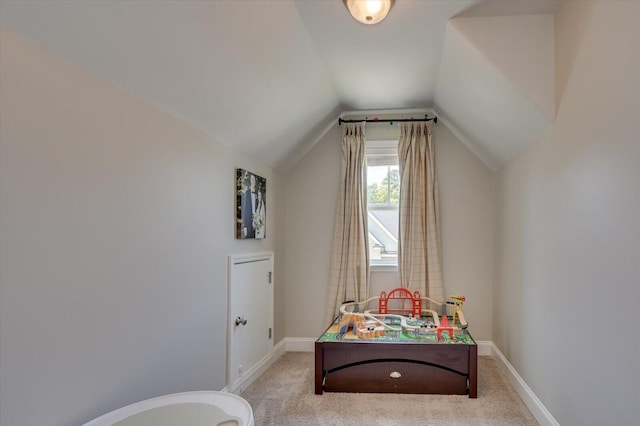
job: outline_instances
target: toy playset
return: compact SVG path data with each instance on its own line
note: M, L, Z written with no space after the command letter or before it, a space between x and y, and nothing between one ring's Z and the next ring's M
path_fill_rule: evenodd
M445 343L468 343L472 341L467 333L461 332L467 328L468 324L464 315L464 304L466 298L459 294L450 296L448 302L440 302L427 297L421 297L418 291L412 292L404 288L396 288L387 293L383 291L379 295L363 301L345 303L340 308L340 315L335 324L331 326L321 338L325 341L351 339L370 340L374 339L383 340L420 340ZM377 305L377 309L360 310L360 306L367 306L373 303ZM432 309L427 308L429 304L441 307L441 314ZM446 311L451 311L450 321Z
M471 398L477 398L477 345L468 332L468 324L464 314L465 297L459 294L451 296L444 302L434 300L403 288L397 288L362 301L344 303L337 318L315 343L315 393L336 392L467 394Z

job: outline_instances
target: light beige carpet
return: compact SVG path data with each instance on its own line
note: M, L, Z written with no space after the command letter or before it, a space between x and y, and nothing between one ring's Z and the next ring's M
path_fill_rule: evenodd
M502 373L492 358L479 356L478 399L470 399L466 396L345 393L325 393L321 395L314 395L314 362L313 353L301 352L287 352L280 358L261 376L240 395L252 405L256 426L307 426L324 425L346 426L399 425L407 426L448 425L539 425Z

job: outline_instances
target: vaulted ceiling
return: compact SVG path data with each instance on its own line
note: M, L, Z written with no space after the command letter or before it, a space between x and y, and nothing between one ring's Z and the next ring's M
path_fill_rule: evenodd
M358 23L348 13L341 0L293 0L125 1L1 0L0 5L0 24L139 98L167 111L221 141L287 171L344 111L400 111L413 108L430 108L492 171L498 168L545 131L555 117L554 72L554 14L559 0L397 0L386 20L372 27Z

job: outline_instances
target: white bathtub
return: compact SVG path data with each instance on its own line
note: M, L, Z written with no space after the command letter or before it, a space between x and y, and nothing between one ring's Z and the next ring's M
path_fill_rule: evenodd
M157 426L193 425L204 426L254 426L252 407L243 398L230 393L218 391L198 391L172 394L150 399L132 404L103 415L85 424L84 426Z

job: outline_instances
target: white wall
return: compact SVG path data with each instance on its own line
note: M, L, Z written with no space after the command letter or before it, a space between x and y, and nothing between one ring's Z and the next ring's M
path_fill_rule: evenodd
M640 58L635 41L640 40L640 2L626 1L564 2L556 16L557 112L556 122L545 137L528 147L496 175L496 254L493 340L557 421L563 425L637 424L640 398L640 370L637 365L640 339L637 329L637 306L640 296L640 133L637 122L640 115Z
M447 294L462 293L469 298L464 310L470 322L470 331L477 340L491 340L493 259L493 204L492 173L440 122L435 128L437 171L440 185L443 243L444 280ZM286 335L290 337L317 337L329 324L323 324L329 278L330 256L340 173L342 128L336 124L287 176L287 216L286 315ZM372 272L371 295L400 286L397 272ZM388 124L367 123L367 139L385 139L399 136L399 129Z
M227 256L232 253L274 250L283 196L281 176L272 169L237 153L174 118L81 71L10 32L2 30L0 51L1 127L0 227L1 231L1 317L0 395L2 402L1 425L78 425L112 409L146 398L178 391L224 388L225 378ZM235 241L234 236L234 167L245 167L268 179L269 212L268 239L261 241ZM276 311L276 325L283 326L280 314ZM276 337L284 335L282 330L276 330Z

